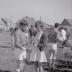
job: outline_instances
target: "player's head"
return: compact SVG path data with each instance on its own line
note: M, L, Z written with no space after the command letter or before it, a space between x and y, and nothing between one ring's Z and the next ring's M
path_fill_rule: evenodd
M25 31L28 26L28 22L25 20L24 20L20 22L20 29L23 31Z
M54 27L57 28L59 27L59 23L55 23Z

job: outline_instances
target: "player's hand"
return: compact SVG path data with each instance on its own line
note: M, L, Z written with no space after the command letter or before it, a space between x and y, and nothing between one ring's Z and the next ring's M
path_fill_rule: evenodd
M26 50L26 47L22 47L22 50Z

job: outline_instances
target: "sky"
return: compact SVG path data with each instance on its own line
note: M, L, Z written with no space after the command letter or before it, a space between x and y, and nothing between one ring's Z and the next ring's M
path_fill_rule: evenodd
M67 19L72 19L72 0L0 0L0 18L3 17L11 18L14 22L21 18L22 17L26 16L33 17L37 20L40 19L40 15L41 16L41 20L47 23L48 24L55 24L53 23L57 22L61 23L65 17Z

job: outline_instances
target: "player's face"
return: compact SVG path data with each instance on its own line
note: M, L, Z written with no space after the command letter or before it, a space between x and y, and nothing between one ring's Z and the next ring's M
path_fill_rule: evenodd
M27 26L21 26L21 30L24 32L25 30L26 32Z

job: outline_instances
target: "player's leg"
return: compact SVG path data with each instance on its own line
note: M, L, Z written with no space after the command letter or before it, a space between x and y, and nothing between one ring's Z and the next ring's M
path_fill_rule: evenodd
M20 55L19 59L20 63L19 61L20 65L20 70L21 72L25 69L23 69L25 65L26 54L26 50L24 50Z
M57 43L53 44L53 67L55 67L56 60L57 50L57 44L55 44Z
M49 60L49 64L52 68L53 58L53 43L51 43L50 46L50 51L49 49L50 56Z

